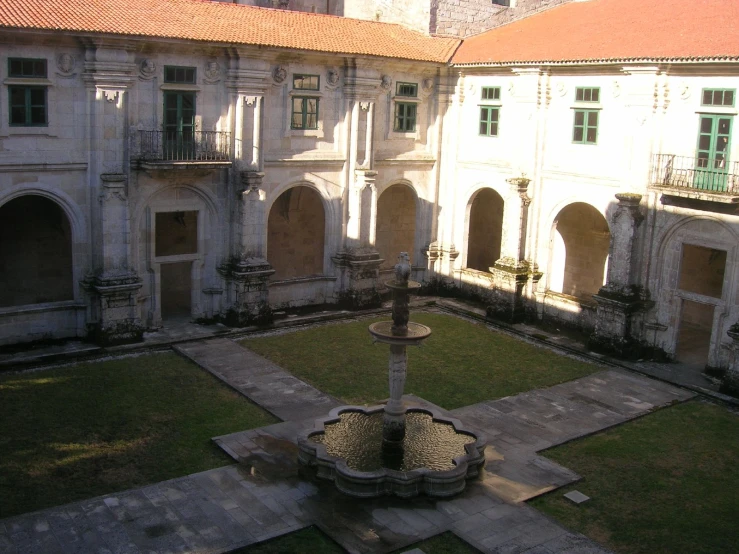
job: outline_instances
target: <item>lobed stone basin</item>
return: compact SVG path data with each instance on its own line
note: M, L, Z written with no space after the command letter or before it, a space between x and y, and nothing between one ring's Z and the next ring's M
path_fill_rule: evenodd
M485 438L463 428L459 420L441 415L438 411L425 407L410 407L407 412L406 433L402 450L382 445L383 406L370 407L342 406L332 410L327 417L317 420L315 429L301 433L298 438L299 455L298 460L303 467L315 468L317 478L333 481L338 489L348 495L358 497L376 497L386 495L409 497L424 494L433 497L449 497L464 490L467 479L475 478L484 464Z

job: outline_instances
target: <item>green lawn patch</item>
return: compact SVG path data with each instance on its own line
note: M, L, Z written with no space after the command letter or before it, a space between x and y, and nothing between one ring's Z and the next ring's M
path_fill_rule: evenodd
M622 554L733 553L737 551L737 517L739 513L739 415L719 406L695 401L668 408L597 435L572 442L545 452L546 456L579 473L584 478L581 482L534 500L530 504L554 517L568 527L585 534L615 551ZM574 488L592 498L579 506L571 503L561 496Z
M274 418L187 360L171 352L78 365L29 373L0 375L0 453L0 518L172 478L224 465L231 460L209 440L215 436L274 423Z
M476 324L448 315L428 313L412 313L411 320L431 326L433 332L421 348L408 347L409 366L405 392L415 394L446 409L452 409L482 401L506 396L542 387L547 387L593 373L602 369L598 366L561 355L494 331L481 324ZM387 374L389 347L383 344L373 344L367 328L370 323L389 318L385 317L343 324L327 325L283 335L244 339L241 344L266 357L312 385L351 404L372 404L388 397L388 378Z

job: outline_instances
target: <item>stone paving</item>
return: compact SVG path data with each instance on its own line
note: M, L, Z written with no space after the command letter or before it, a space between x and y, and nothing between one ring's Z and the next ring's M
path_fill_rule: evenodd
M260 357L227 340L216 339L181 345L177 349L259 403L263 402L285 422L216 438L216 442L240 463L136 489L61 506L0 521L0 553L52 553L224 552L315 524L350 552L363 553L388 552L449 530L484 552L543 554L608 552L582 535L571 533L521 501L579 478L576 474L536 454L538 450L618 424L670 403L689 399L693 393L619 370L608 370L557 386L453 410L452 414L474 429L482 429L491 441L482 478L471 482L463 493L449 500L384 498L361 500L345 497L327 483L317 483L298 473L296 435L338 402L296 379ZM407 395L405 401L424 404L423 400Z

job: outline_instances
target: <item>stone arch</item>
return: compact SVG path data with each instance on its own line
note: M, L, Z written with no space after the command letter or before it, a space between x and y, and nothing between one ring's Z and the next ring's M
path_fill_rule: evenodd
M384 261L380 269L392 268L397 262L399 252L408 252L412 266L418 264L416 244L417 219L419 212L419 197L411 183L406 180L399 180L389 184L378 193L376 217L375 247Z
M323 274L325 266L326 216L326 206L323 197L317 188L306 183L287 187L280 194L275 196L269 208L267 223L267 259L275 270L273 279L280 280Z
M573 202L561 209L554 219L552 227L552 239L550 251L550 269L549 290L588 300L600 289L605 282L606 269L610 240L610 228L603 214L590 204L582 202Z
M500 257L502 237L504 208L504 201L500 194L491 187L482 187L472 194L466 206L465 223L465 267L487 272Z
M0 206L0 282L5 283L0 289L0 307L5 307L74 300L74 268L73 257L74 229L67 212L61 204L47 194L28 193L15 195Z

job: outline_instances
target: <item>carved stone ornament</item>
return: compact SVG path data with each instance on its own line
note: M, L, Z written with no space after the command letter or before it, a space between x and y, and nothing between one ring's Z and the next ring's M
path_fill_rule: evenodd
M338 68L330 68L327 73L327 85L334 87L338 85L340 78L340 74Z
M245 105L248 106L252 106L256 105L258 98L257 96L244 96Z
M621 86L619 82L620 81L614 80L613 82L612 89L612 93L614 98L618 98L620 96L621 92Z
M141 61L139 68L139 79L144 80L150 80L154 78L156 73L156 64L152 59L148 58Z
M56 60L57 68L60 74L64 76L69 76L72 72L75 66L75 58L71 54L67 53L62 53L57 56Z
M679 86L680 96L681 99L686 100L690 97L691 91L687 81L682 81Z
M372 102L364 102L360 101L359 104L361 110L365 111L369 111L369 110L371 103Z
M433 90L434 86L434 80L431 78L427 78L422 81L422 89L425 93L429 93Z
M276 66L273 70L272 76L274 81L278 84L284 82L287 77L287 70L284 66L280 65L281 66Z
M388 75L383 75L381 79L381 88L387 91L391 90L392 82L392 77Z
M119 100L120 91L118 90L102 89L102 93L105 99L109 103L115 103Z
M560 97L564 97L565 96L567 92L567 88L563 82L559 82L556 86L557 93L558 93Z
M220 81L221 73L220 66L216 60L211 60L206 63L204 74L204 81L207 83L215 83Z
M470 94L473 94L475 92L476 88L475 84L471 82L470 82L466 89L468 90Z

